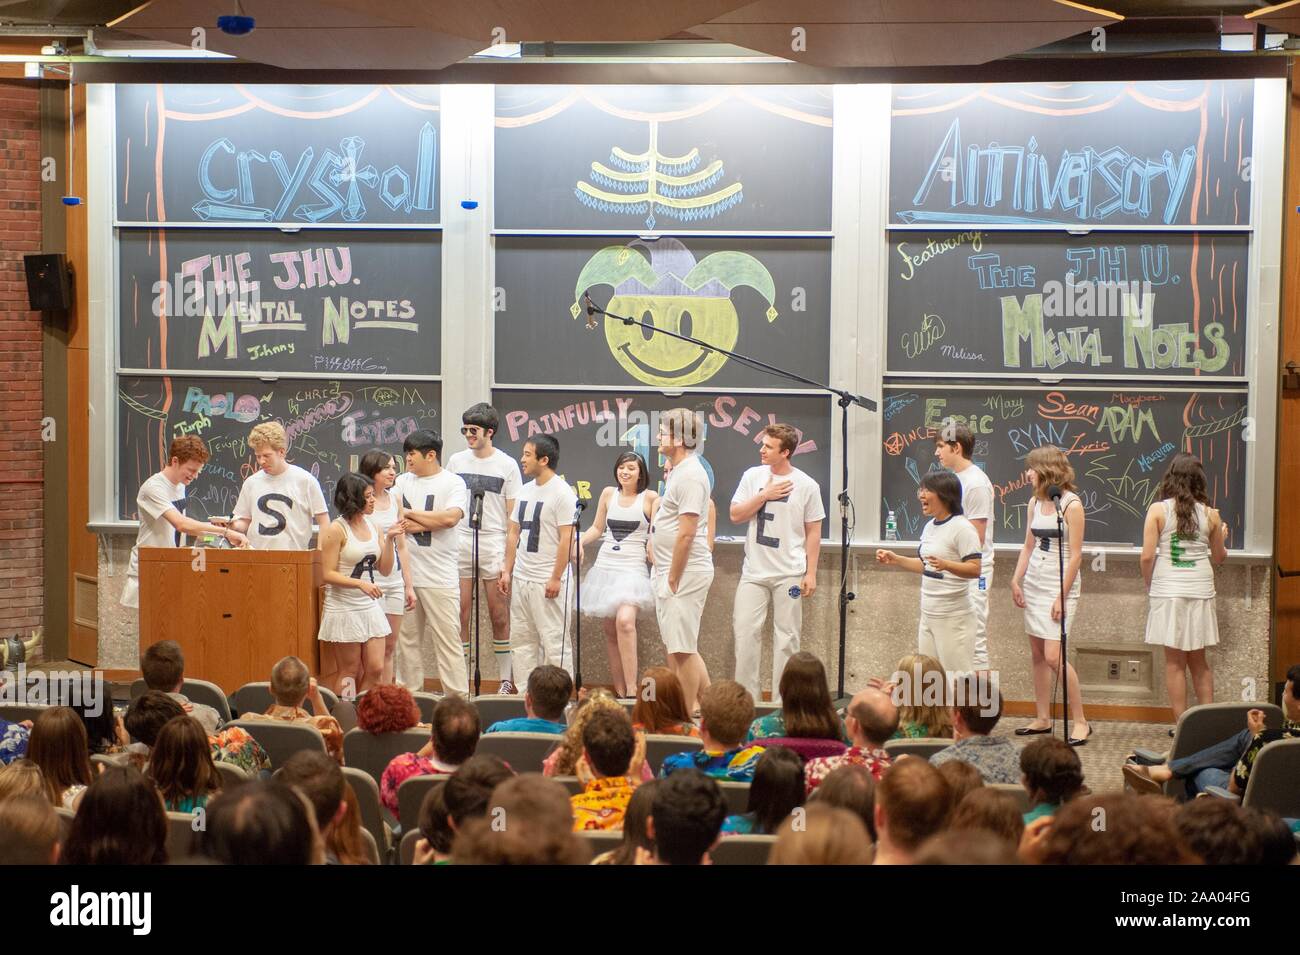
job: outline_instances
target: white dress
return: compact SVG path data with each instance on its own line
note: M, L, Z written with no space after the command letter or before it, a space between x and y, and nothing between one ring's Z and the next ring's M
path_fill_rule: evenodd
M1022 590L1026 606L1024 612L1026 634L1048 640L1059 640L1061 631L1060 621L1052 619L1052 606L1060 592L1060 556L1062 543L1054 508L1047 516L1041 513L1041 502L1035 496L1030 505L1032 516L1029 527L1036 541L1022 583ZM1073 624L1081 587L1082 566L1079 568L1065 601L1066 633ZM1060 500L1063 517L1070 507L1083 507L1076 493L1066 492ZM1071 553L1068 520L1064 525L1064 561L1068 570Z
M1196 503L1197 532L1193 538L1184 540L1178 536L1174 501L1168 498L1164 502L1164 522L1159 541L1149 594L1149 608L1145 643L1186 651L1198 651L1218 643L1214 574L1210 559L1208 509L1202 504Z
M382 599L371 598L358 588L326 585L326 593L318 639L327 642L350 643L363 643L373 638L385 636L390 632ZM371 537L364 541L357 539L347 521L340 520L346 535L344 544L340 550L337 572L346 576L378 583L377 564L381 537L373 521L368 516L365 520Z
M392 571L386 576L379 576L377 566L375 581L383 592L382 602L385 614L405 615L405 589L401 571L400 558L396 551L396 540L388 544L395 549ZM382 511L377 504L370 518L382 541L388 529L396 522L399 511L399 495L394 488L388 491L389 506Z
M615 616L619 607L631 604L642 610L652 610L655 605L647 561L647 550L649 526L645 516L645 492L639 492L630 506L620 505L620 496L616 491L607 507L606 524L602 546L592 567L581 583L582 614L602 618Z

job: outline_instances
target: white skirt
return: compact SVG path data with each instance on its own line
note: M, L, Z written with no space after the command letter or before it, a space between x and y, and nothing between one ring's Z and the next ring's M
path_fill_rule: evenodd
M1025 630L1028 635L1059 642L1061 634L1061 621L1052 619L1052 609L1059 592L1059 580L1053 579L1050 586L1044 586L1029 573L1022 581L1022 590L1026 605L1024 610ZM1065 599L1066 631L1067 637L1077 612L1079 594L1077 585Z
M317 639L323 642L346 643L363 643L371 639L387 636L390 630L381 601L374 601L367 609L341 610L326 609L323 614Z
M632 572L612 571L595 564L582 580L581 591L582 614L586 616L605 618L616 616L619 607L631 604L642 610L649 611L655 608L654 594L649 575L642 576Z
M1198 651L1218 644L1218 634L1215 598L1173 597L1151 597L1149 601L1149 610L1145 638L1145 644L1159 645L1183 651Z

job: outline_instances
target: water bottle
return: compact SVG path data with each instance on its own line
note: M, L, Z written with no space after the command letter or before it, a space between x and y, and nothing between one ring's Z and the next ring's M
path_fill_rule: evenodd
M885 526L885 541L898 541L897 524L895 512L891 510L888 511Z

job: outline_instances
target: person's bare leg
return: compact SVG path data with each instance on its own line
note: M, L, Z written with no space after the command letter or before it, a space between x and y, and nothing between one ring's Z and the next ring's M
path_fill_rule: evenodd
M1051 668L1046 658L1044 648L1046 641L1038 637L1030 636L1031 662L1034 689L1036 718L1030 725L1030 728L1041 729L1050 727L1052 722L1050 707L1051 677Z
M1054 673L1059 681L1063 679L1068 681L1068 690L1070 701L1070 714L1071 726L1069 732L1070 738L1087 738L1090 728L1084 715L1077 674L1072 665L1066 664L1062 674L1062 655L1059 641L1045 640L1043 644L1044 655L1049 675Z
M1187 652L1188 663L1195 691L1197 704L1207 704L1214 702L1213 675L1209 663L1206 649Z
M626 680L619 651L618 637L615 618L602 618L602 629L604 633L609 664L616 695L621 697L626 695Z
M671 655L677 658L677 674L682 685L687 711L693 715L698 708L699 696L710 684L706 665L699 653L679 653Z
M397 642L397 636L400 630L403 616L395 614L385 614L390 627L390 632L384 638L384 654L381 677L378 682L391 685L394 681L395 653Z
M361 655L361 645L356 643L335 643L334 648L334 655L337 667L328 686L341 697L343 680L348 677L355 677L360 667Z
M638 609L632 605L624 605L619 608L616 620L617 644L617 655L620 660L620 668L623 678L624 691L619 694L625 696L632 695L638 671L636 618Z
M385 662L384 650L386 641L383 637L374 637L363 645L361 656L361 670L358 680L358 693L368 690L379 683L382 679Z
M1187 707L1185 671L1188 663L1187 654L1183 651L1169 647L1164 647L1164 666L1166 687L1175 723Z

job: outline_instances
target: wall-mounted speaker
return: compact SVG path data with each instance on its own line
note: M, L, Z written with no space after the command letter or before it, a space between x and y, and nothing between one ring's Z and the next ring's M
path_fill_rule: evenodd
M65 254L60 253L24 255L24 261L30 309L44 311L67 310L71 304L70 278Z

